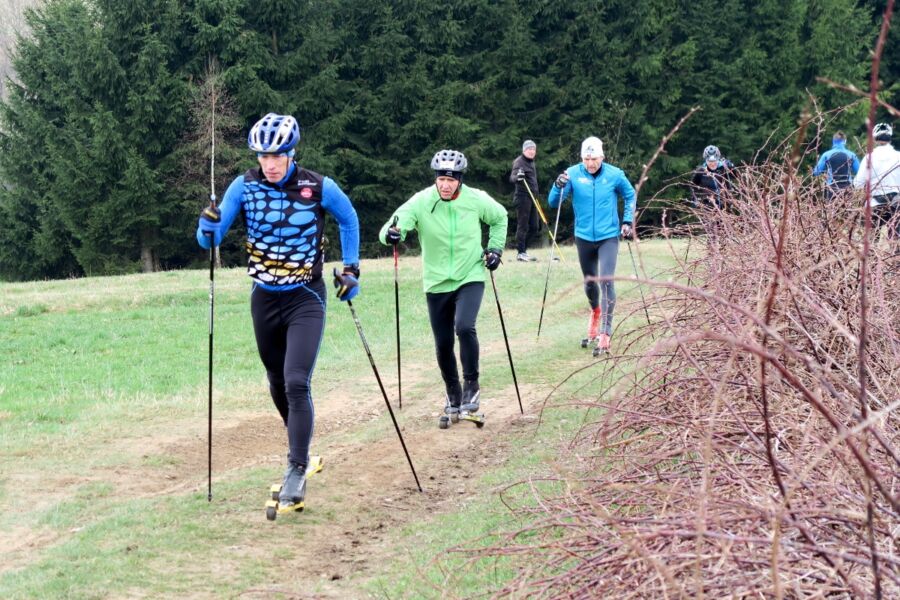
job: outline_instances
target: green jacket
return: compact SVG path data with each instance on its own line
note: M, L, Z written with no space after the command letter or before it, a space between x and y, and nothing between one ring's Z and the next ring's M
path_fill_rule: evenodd
M488 248L500 251L504 247L507 233L507 210L483 191L463 184L456 199L442 202L435 185L417 193L397 209L380 231L379 240L386 245L386 233L396 215L403 240L408 231L417 230L422 251L424 291L431 293L441 293L454 291L466 283L485 280L485 270L483 256L481 222L489 226Z

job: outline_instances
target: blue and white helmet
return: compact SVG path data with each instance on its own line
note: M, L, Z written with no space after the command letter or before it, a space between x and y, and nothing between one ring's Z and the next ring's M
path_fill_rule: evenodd
M882 141L890 141L892 137L892 126L888 123L877 123L873 128L873 136L875 140Z
M721 153L719 149L714 145L709 145L704 149L703 153L703 157L704 161L717 160L721 160Z
M248 136L248 145L251 150L258 153L273 154L290 153L300 140L300 129L296 120L291 115L280 115L273 113L268 113L253 125Z
M452 177L459 179L467 167L467 160L464 154L458 151L446 149L437 152L433 157L431 161L431 168L438 176L442 175Z

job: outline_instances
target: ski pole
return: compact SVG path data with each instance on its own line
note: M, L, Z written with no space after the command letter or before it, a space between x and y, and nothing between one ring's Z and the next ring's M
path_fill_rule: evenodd
M215 290L214 279L215 255L215 238L212 233L208 233L210 241L209 258L210 265L209 276L210 283L209 296L208 367L208 502L212 501L212 484L211 480L212 466L212 408L213 386L213 356L214 324L214 294ZM211 125L210 185L210 211L213 215L216 211L216 201L214 171L215 149L215 129L216 97L214 92L212 98Z
M651 323L646 303L642 289L639 279L639 276L634 256L633 254L630 240L626 236L626 241L633 266L634 273L637 280L637 285L642 299L642 303L647 321L649 326Z
M402 410L402 390L401 367L400 325L399 316L399 295L398 272L398 245L394 244L393 247L395 295L395 315L396 337L397 368L398 386L398 408ZM399 218L395 215L391 226L396 228Z
M211 473L212 469L212 400L213 378L213 349L214 305L214 284L215 248L212 243L214 238L209 232L210 242L210 247L209 256L210 260L209 279L209 313L208 344L208 503L212 500ZM211 203L214 208L215 197L213 194Z
M513 379L521 414L524 414L524 412L518 386L512 357L504 321L501 307L494 277L493 271L489 271L490 273L493 289L503 334Z
M547 230L548 235L552 243L551 251L554 246L559 253L560 258L564 263L564 258L560 249L556 241L556 231L550 233L549 224L539 202L531 191L527 181L522 181L534 205L537 209L539 215Z
M415 480L419 491L423 491L418 478L398 424L376 366L360 322L351 300L346 301L350 310L352 317L378 384L394 425L397 434ZM333 272L336 285L339 285L339 275L336 267Z
M553 248L551 245L550 256L548 262L547 271L545 281L545 285L541 307L537 334L537 338L539 339L542 323L549 283L550 271L553 260ZM555 221L553 236L555 238L557 233L562 203L562 198L560 198L560 202L557 208L556 220Z

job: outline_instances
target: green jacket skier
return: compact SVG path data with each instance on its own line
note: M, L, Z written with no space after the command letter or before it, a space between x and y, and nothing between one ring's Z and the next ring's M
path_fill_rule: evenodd
M447 389L447 413L463 411L473 413L478 410L480 392L478 380L479 348L475 324L484 292L485 268L492 270L498 268L507 232L507 210L485 192L462 184L463 174L467 166L467 159L460 151L442 150L434 154L430 167L435 173L435 184L415 194L397 209L381 230L379 238L383 244L399 244L411 230L417 230L422 251L423 284L436 346L437 360ZM454 337L458 338L465 386L461 389L454 348ZM482 224L489 226L489 238L486 251L482 247Z

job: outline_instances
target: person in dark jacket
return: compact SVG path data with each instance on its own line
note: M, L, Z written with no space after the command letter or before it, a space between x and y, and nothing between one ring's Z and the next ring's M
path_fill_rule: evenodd
M825 200L831 200L837 193L852 187L853 179L859 169L860 163L857 155L846 148L846 136L841 130L833 135L831 149L822 154L813 171L814 176L826 175Z
M709 145L704 149L703 156L704 162L695 169L691 181L692 185L691 190L694 206L705 204L716 207L720 209L724 208L723 192L728 189L734 167L732 162L722 157L720 150L715 145Z
M527 242L529 237L539 230L537 208L532 200L531 193L536 198L539 192L535 160L537 150L535 142L531 140L525 140L522 147L522 154L513 161L510 182L515 184L514 196L517 218L516 238L517 256L517 261L530 262L536 261L536 258L527 254ZM530 191L530 195L526 187L526 183Z

